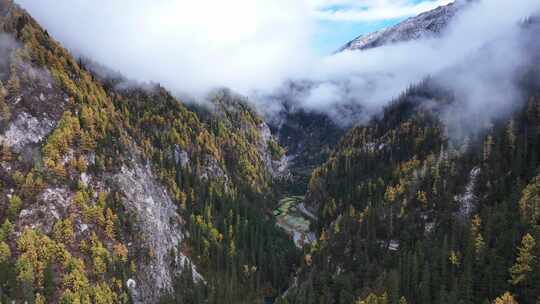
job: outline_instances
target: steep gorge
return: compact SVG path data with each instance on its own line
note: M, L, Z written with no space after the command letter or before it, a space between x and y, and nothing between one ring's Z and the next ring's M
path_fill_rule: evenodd
M185 104L160 86L129 86L123 77L102 77L86 61L74 58L27 13L9 0L0 1L0 270L0 302L31 303L258 303L265 297L280 303L449 303L489 303L509 291L520 303L535 304L540 298L540 263L520 264L521 251L540 259L539 175L540 147L540 80L537 42L528 44L531 63L518 77L521 96L513 100L515 111L494 119L490 126L457 138L451 133L446 114L459 110L460 94L440 85L445 75L435 75L411 87L376 116L360 126L340 127L325 114L285 108L278 122L267 123L245 98L225 89L213 91L205 104ZM278 226L273 212L282 198L294 194L295 205L287 207L310 219L302 228L310 240L297 249L293 238ZM401 27L419 19L437 34L456 11L452 4L408 21ZM417 34L400 39L375 39L368 47L420 38ZM523 31L538 33L538 24L533 17L523 23Z

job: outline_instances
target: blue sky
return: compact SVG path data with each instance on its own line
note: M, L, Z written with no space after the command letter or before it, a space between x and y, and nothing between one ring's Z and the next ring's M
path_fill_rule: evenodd
M396 24L407 18L450 2L449 0L312 0L314 15L317 19L317 30L313 40L313 47L318 54L323 55L331 53L337 50L347 42L359 36L373 32Z
M395 19L391 19L373 22L362 22L338 21L320 21L318 31L314 38L313 46L317 53L321 55L329 54L337 50L345 44L359 36L373 32L396 24L403 20L405 18L397 18Z

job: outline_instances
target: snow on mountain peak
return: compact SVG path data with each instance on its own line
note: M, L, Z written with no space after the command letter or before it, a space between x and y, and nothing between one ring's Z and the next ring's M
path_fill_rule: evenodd
M471 0L459 0L444 6L441 6L433 10L421 14L415 17L411 17L400 23L391 27L365 35L363 35L351 41L341 48L339 51L356 50L364 50L378 47L384 45L426 38L437 35L446 28L449 23L463 7L467 3Z

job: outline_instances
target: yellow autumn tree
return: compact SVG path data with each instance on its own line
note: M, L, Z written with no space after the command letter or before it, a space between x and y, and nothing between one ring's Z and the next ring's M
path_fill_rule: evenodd
M11 114L9 106L7 104L5 99L6 95L6 91L1 81L0 82L0 120L7 120L10 118Z
M511 278L510 282L514 285L525 283L527 280L529 273L531 273L535 267L537 258L535 255L536 240L529 234L525 234L522 239L521 245L518 249L518 256L514 265L510 269Z
M493 301L493 304L518 304L518 303L514 298L511 293L507 292L501 296L497 298Z
M54 226L53 231L53 237L55 241L63 243L67 245L72 243L75 239L75 234L73 228L73 221L70 217L66 219L57 221Z
M11 257L11 252L10 248L7 243L6 243L2 241L0 243L0 265L8 261Z
M527 223L533 225L537 225L540 218L540 174L523 190L521 199L519 203L520 211L523 220Z

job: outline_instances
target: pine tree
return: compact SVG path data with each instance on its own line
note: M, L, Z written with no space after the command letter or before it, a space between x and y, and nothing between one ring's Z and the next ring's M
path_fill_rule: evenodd
M428 304L432 302L431 295L431 271L428 263L425 263L422 275L422 280L420 284L420 303L424 304Z
M11 115L10 109L6 102L5 98L6 96L6 91L1 81L0 82L0 121L3 120L9 120L9 119Z
M56 222L53 228L53 238L58 242L60 242L67 245L71 244L75 239L75 234L73 228L73 222L71 218L67 218L67 219Z
M19 93L20 87L20 81L17 72L17 68L15 64L11 64L10 69L10 77L7 84L7 89L10 95L14 95Z
M514 119L510 119L510 120L506 128L506 137L508 144L509 147L512 153L516 148L516 142L517 138L516 133L516 123Z
M110 239L114 240L115 238L115 222L117 221L117 217L110 208L107 208L106 212L105 221L105 230L106 236Z
M471 221L471 238L474 245L474 249L476 256L477 260L478 259L483 251L485 246L485 242L480 230L482 221L479 215L474 215Z
M0 228L0 241L5 241L13 231L14 228L13 227L14 225L8 220L10 219L6 219Z
M0 265L7 262L11 257L11 252L10 248L6 242L0 241Z
M523 190L519 205L522 218L526 223L533 225L540 225L540 174Z
M390 304L398 304L399 300L400 291L399 280L399 275L397 271L396 270L392 270L389 274L388 282L387 285L388 283L389 296L388 294Z
M8 214L9 218L13 220L14 219L19 215L19 211L21 210L23 203L20 197L16 195L14 195L9 199Z
M530 234L525 234L522 239L521 245L518 249L518 256L514 265L510 269L511 278L510 283L514 285L523 284L527 282L528 275L535 269L536 261L535 251L536 241Z
M492 135L488 135L485 140L484 142L484 146L483 155L484 161L487 161L490 157L491 156L494 143L494 141Z

